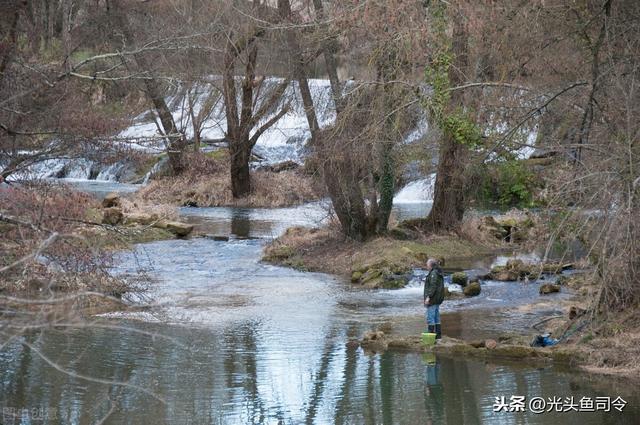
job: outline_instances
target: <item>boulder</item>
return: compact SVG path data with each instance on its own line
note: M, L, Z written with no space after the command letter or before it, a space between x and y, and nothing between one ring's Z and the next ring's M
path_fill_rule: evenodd
M503 281L514 281L518 280L519 276L518 272L514 270L508 269L504 266L494 266L491 271L486 277L487 278L492 280Z
M130 224L149 225L158 220L158 216L144 213L129 213L124 216L124 224Z
M358 271L354 271L351 276L351 282L354 283L358 283L360 280L363 274L362 272Z
M169 221L165 223L166 227L164 228L177 236L182 237L188 236L193 230L194 226L190 224L174 221Z
M461 292L456 291L454 292L450 291L445 285L444 292L444 298L447 299L459 299L464 297L464 294Z
M102 223L109 225L117 225L121 223L123 218L122 210L118 207L103 208L103 214Z
M559 292L560 292L560 286L555 284L544 284L540 286L539 291L540 294L543 295Z
M479 295L481 291L481 286L479 281L475 281L470 283L464 288L463 292L465 296L470 297Z
M502 281L514 281L526 278L536 280L540 275L539 267L532 264L528 264L518 259L512 259L507 262L505 266L494 266L491 271L486 277L493 280Z
M463 287L467 286L468 280L468 275L464 272L456 272L451 275L451 279L452 283L457 284Z
M494 217L490 216L485 216L487 217L483 217L481 224L478 226L479 230L487 233L498 239L504 240L508 235L508 231L497 222Z
M381 276L383 272L379 269L375 268L371 267L373 268L370 268L361 276L360 281L364 283L377 278Z
M120 207L121 203L119 195L113 192L108 194L103 198L102 203L103 208Z

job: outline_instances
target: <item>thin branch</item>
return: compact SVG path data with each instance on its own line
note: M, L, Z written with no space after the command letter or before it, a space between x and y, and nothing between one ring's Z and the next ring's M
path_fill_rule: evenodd
M139 391L151 396L166 405L166 401L161 397L155 393L145 388L126 382L97 378L81 374L65 369L61 366L52 360L31 344L23 340L21 343L37 355L49 365L58 371L74 378L96 383L105 384L105 385L125 387Z

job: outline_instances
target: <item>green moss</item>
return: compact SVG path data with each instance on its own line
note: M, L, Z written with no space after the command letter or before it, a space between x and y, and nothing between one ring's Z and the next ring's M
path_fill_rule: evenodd
M294 249L287 245L281 245L275 246L269 248L266 252L262 259L264 261L274 263L279 263L292 257L295 253Z
M302 259L293 257L295 258L289 258L283 261L283 265L285 265L299 271L307 272L309 270Z
M220 149L215 150L205 153L206 156L213 159L217 161L221 161L225 160L225 162L228 158L228 151L222 148Z
M457 272L452 274L451 279L452 283L457 284L461 286L466 286L468 282L468 275L464 272Z

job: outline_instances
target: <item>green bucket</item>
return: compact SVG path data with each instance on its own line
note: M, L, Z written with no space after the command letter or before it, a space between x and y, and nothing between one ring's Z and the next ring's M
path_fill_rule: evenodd
M422 333L422 344L428 346L435 345L436 335L435 333Z

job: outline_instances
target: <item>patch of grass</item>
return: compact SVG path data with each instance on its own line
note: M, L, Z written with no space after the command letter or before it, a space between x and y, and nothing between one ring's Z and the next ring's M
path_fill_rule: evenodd
M264 207L268 208L298 205L319 199L321 192L311 177L305 175L295 171L285 171L278 173L263 171L252 172L252 191L250 195L241 199L236 199L232 197L230 176L226 168L215 173L196 176L191 175L172 177L168 177L153 181L138 192L137 196L148 202L159 203L182 206L186 205L204 207L229 206L248 207Z
M400 277L415 267L422 267L428 258L443 258L447 261L462 257L472 257L489 253L488 249L474 242L466 240L456 235L421 237L417 240L399 240L387 237L379 237L362 243L344 239L334 227L319 229L308 229L296 227L290 229L282 236L266 247L263 260L269 262L286 266L292 263L304 264L304 269L336 274L366 286L395 288L404 286L407 280Z

